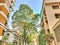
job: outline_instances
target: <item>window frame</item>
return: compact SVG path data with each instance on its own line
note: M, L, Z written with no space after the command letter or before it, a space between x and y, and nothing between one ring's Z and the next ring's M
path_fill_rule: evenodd
M59 5L52 5L52 8L55 9L59 9Z
M60 17L60 13L56 13L55 16L56 19L59 19Z

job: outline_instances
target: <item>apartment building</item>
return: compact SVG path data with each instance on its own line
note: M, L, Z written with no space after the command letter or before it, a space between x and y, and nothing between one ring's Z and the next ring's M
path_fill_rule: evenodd
M46 45L60 45L60 0L43 0L44 1L43 4L42 8L43 6L42 12L44 13L42 13L41 26L43 26L45 30L45 33L48 34L52 34L54 38L55 39L51 42L50 43L50 44L47 43Z
M4 28L8 22L9 13L14 10L13 9L12 6L13 8L14 4L15 0L0 0L0 40L2 40L2 36L3 34Z

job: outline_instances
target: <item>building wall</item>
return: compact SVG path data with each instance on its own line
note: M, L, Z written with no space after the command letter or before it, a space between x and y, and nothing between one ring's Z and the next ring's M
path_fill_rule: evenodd
M60 13L60 10L58 9L54 9L52 8L53 4L49 5L45 5L45 7L47 18L50 30L52 28L54 24L59 20L57 19L56 19L55 15L56 13ZM59 11L58 12L58 10L59 10Z
M58 29L58 25L60 25L60 18L60 17L58 17L55 15L58 14L60 16L60 0L44 0L43 11L43 15L42 20L43 18L42 23L43 21L43 26L45 29L46 34L50 33L53 34L54 38L54 39L51 43L50 45L60 45L60 40L58 43L57 39L58 41L60 39L60 36L58 36L60 33L58 33L60 30L60 26L59 27ZM48 43L46 44L48 45ZM59 30L59 31L58 32L58 30ZM59 39L58 39L58 38L59 38Z
M7 22L8 20L8 16L12 9L13 10L12 8L14 6L11 4L15 3L13 1L15 0L0 0L0 37L0 41L2 39L1 36L2 38L4 28L3 26L5 26L7 26L5 24L9 22ZM2 25L3 25L2 27L1 24Z
M57 45L60 45L60 25L58 26L57 27L54 31L55 31L56 39L57 37Z

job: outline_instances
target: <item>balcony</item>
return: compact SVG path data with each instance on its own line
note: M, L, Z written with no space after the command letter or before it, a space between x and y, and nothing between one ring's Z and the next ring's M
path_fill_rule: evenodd
M0 6L0 11L2 11L6 14L4 15L8 15L8 10L4 7L6 6L1 5L3 6Z
M55 3L60 2L60 0L45 0L45 3Z
M5 3L6 0L0 0L0 3Z
M0 15L0 22L4 24L5 24L6 20L4 16L1 14Z

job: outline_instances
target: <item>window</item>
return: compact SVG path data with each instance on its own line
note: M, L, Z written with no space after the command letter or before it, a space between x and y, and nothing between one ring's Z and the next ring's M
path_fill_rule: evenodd
M11 8L12 8L11 4L10 7Z
M4 29L3 32L3 36L5 32L5 31Z
M46 12L44 8L43 14L46 16Z
M7 25L7 22L5 22L5 25Z
M47 25L48 23L48 21L46 20Z
M56 19L57 18L60 18L60 14L55 14Z
M7 36L9 36L9 33L7 33Z
M51 7L54 9L58 9L59 7L59 5L55 5Z
M50 31L51 30L47 29L48 33L50 33Z
M7 16L9 19L9 12Z

